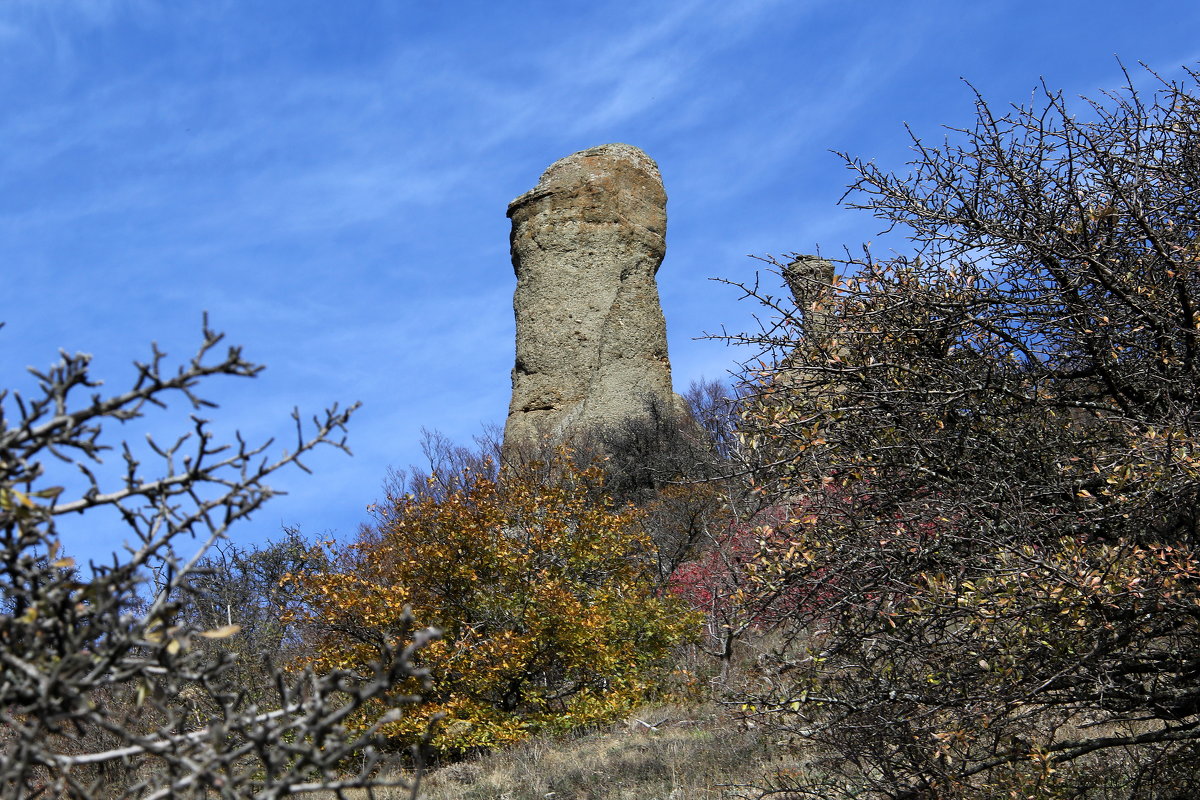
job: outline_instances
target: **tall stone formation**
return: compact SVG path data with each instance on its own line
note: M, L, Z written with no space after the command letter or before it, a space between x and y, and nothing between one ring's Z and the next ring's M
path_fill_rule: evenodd
M664 321L655 276L665 254L666 196L656 163L638 148L625 144L608 144L574 153L550 165L534 188L514 200L507 210L512 221L511 254L517 280L514 302L516 321L516 363L512 374L513 392L504 435L504 450L511 455L523 443L565 440L575 430L617 422L642 411L649 396L674 403Z

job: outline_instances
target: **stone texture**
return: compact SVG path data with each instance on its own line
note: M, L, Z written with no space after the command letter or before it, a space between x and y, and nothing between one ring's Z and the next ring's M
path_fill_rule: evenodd
M835 269L832 263L815 255L797 255L782 271L782 275L793 295L797 308L803 313L803 333L814 344L823 344L831 334L828 317L835 277Z
M511 253L518 284L513 299L516 318L516 362L512 375L513 393L505 430L505 449L511 453L519 443L566 439L572 430L615 423L642 410L649 395L674 403L664 321L655 276L665 254L666 196L656 163L639 149L626 144L607 144L572 154L552 164L532 190L513 200L507 211L512 221Z
M793 296L799 315L799 338L794 348L781 361L776 380L783 378L793 386L800 386L809 381L823 381L824 373L819 369L832 357L845 357L844 348L835 343L837 321L831 318L835 300L835 268L831 263L815 255L798 255L780 271Z

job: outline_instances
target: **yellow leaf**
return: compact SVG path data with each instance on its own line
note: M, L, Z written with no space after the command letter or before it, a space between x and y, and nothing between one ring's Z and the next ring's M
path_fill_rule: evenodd
M201 632L199 635L205 638L212 639L221 639L230 637L240 632L241 626L238 624L231 624L211 630Z

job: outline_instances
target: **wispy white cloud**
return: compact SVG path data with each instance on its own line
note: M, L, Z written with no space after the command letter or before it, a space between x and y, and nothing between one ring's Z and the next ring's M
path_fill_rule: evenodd
M86 69L77 54L76 40L80 32L88 32L110 28L128 20L153 18L157 11L152 0L5 0L0 6L0 49L10 54L20 51L38 53L54 64L57 75L77 74Z
M405 4L395 29L370 30L338 5L221 1L175 4L144 0L0 0L0 50L11 67L0 79L0 245L7 258L8 337L42 362L57 344L94 348L111 360L143 355L147 335L192 344L201 308L272 367L261 382L232 390L220 416L249 430L275 432L293 403L312 409L338 397L368 401L353 435L361 457L353 462L329 459L334 476L314 490L299 480L290 504L322 529L359 514L388 462L403 464L420 426L454 428L504 416L511 362L511 274L504 207L553 160L581 147L621 139L645 147L661 164L671 200L670 252L661 274L679 383L733 361L737 354L689 337L747 316L708 276L748 274L746 254L852 243L874 232L832 206L845 177L828 147L871 151L902 138L901 116L934 133L948 118L924 108L960 91L966 113L971 103L941 54L991 42L994 52L1011 53L1012 41L988 32L1014 22L1024 2L875 4L867 14L853 4L791 0L665 0L640 3L547 4L539 16L479 15L500 30L483 29L451 6ZM986 79L1011 79L1011 64L991 59ZM335 18L345 29L326 37L320 29ZM902 164L903 141L883 154ZM1044 68L1025 67L1024 87Z

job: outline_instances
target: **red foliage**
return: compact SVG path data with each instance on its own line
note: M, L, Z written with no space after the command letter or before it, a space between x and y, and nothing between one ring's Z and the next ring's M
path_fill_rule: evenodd
M802 567L805 543L816 523L815 515L803 511L801 507L774 506L761 512L749 521L731 524L703 555L676 568L668 583L669 590L708 616L710 627L724 629L769 628L803 610L818 609L829 596L825 568Z

